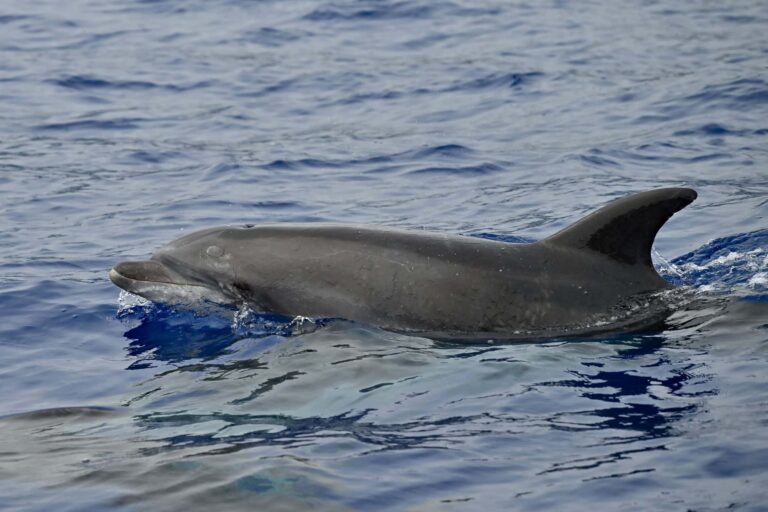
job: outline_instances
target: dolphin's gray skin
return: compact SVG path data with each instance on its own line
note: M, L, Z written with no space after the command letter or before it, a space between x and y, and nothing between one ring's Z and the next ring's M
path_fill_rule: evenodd
M652 319L644 307L613 324L617 310L641 295L672 287L653 269L650 253L655 234L671 216L697 198L693 189L667 188L640 193L619 199L546 239L532 244L513 244L464 236L353 225L309 224L248 225L211 228L186 235L163 247L147 261L119 263L109 275L115 285L156 302L181 303L204 299L220 303L249 304L254 310L296 316L344 318L402 332L412 332L434 337L471 338L510 338L592 333L614 329L627 330L645 326Z

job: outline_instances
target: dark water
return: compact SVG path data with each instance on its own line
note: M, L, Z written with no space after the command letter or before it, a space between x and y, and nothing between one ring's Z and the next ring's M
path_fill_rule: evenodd
M646 2L356 1L232 1L10 2L0 5L0 456L0 509L6 510L623 510L766 510L768 499L768 10L764 2ZM209 316L132 302L109 283L105 273L116 261L141 257L185 231L226 223L300 221L363 222L486 236L543 238L609 200L627 193L673 184L694 187L701 197L661 230L655 256L664 275L705 297L677 310L662 333L512 345L448 345L342 322L294 327L271 318Z

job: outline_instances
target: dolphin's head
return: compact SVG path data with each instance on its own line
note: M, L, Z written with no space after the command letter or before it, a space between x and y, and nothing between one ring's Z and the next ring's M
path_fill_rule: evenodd
M174 241L158 250L149 260L139 261L127 261L117 264L109 273L110 280L120 288L155 302L167 304L193 304L202 301L208 301L220 304L234 304L241 301L235 279L236 272L233 267L231 255L222 243L221 234L229 228L212 228L189 234Z

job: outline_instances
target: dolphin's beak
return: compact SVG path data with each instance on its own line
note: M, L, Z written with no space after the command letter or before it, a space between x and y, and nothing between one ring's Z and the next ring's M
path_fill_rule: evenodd
M119 287L129 292L133 290L138 283L157 283L180 284L177 277L176 280L166 267L159 262L148 260L150 261L128 261L117 264L109 273L110 280Z
M183 276L171 270L160 262L153 260L145 261L131 261L119 263L109 273L110 280L121 289L140 296L157 303L168 304L195 305L202 301L223 304L232 304L233 300L221 293L218 289L202 283L191 282Z

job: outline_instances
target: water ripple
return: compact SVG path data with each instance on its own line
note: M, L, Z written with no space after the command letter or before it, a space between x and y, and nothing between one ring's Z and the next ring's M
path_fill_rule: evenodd
M0 509L143 510L617 510L647 508L678 510L760 509L765 502L766 458L767 292L768 108L764 2L555 2L348 0L287 2L150 0L58 3L14 2L0 12L0 99L0 394ZM670 220L657 236L653 257L665 279L687 286L663 297L670 314L655 332L524 343L441 343L340 320L289 318L224 308L174 309L119 296L106 274L116 261L147 258L157 247L195 229L220 224L333 221L424 229L511 242L539 241L623 194L664 186L691 186L699 199Z
M183 86L172 84L162 84L146 81L126 81L108 80L86 75L76 75L50 81L51 83L65 88L77 90L104 89L129 90L136 90L138 91L156 89L162 89L174 92L181 92L210 86L211 82L205 81Z

